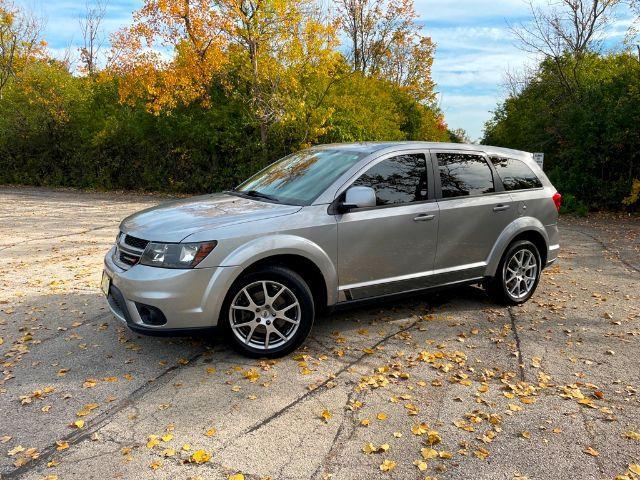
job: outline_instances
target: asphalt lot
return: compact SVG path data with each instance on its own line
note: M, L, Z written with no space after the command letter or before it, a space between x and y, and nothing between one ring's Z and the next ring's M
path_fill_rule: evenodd
M114 240L119 221L130 213L163 200L159 198L0 187L0 352L3 358L0 386L0 478L100 479L117 478L226 479L240 473L247 479L368 479L372 478L437 479L587 479L640 478L640 220L609 216L562 220L562 246L559 263L545 271L538 293L525 306L509 309L491 304L479 288L469 287L339 313L318 320L303 349L279 361L256 361L241 357L216 338L146 338L128 331L112 317L99 290L102 257Z

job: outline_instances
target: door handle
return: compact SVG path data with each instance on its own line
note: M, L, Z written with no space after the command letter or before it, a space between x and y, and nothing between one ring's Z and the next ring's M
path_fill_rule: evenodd
M510 205L498 205L494 207L493 206L493 211L497 212L506 210L510 208Z
M413 218L414 221L426 221L433 220L435 217L435 215L431 214L420 214Z

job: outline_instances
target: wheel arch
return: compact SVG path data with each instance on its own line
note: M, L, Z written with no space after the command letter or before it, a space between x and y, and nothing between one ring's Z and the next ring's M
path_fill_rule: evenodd
M306 257L295 254L279 254L266 257L256 261L241 272L240 276L256 271L267 266L277 266L286 268L292 270L302 277L309 286L312 294L317 311L321 311L327 307L327 285L321 270L315 263Z
M520 217L507 226L502 232L491 251L487 263L486 276L494 276L502 257L507 249L514 241L523 240L531 241L538 248L541 258L543 269L546 265L549 240L546 230L540 221L532 217Z
M235 281L243 275L267 265L276 265L288 268L297 273L308 283L313 294L317 309L323 309L336 303L337 299L337 272L334 264L324 250L317 244L307 239L290 235L276 235L256 239L238 248L227 257L224 262L227 265L240 267L231 281L227 286L227 291Z

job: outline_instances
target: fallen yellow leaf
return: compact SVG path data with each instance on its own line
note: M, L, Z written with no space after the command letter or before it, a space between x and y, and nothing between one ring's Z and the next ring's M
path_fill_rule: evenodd
M424 459L430 459L437 458L438 454L436 450L431 448L421 448L421 453Z
M25 451L25 448L21 445L19 445L8 451L8 455L11 456L12 456L18 453Z
M157 445L159 444L159 439L157 435L149 435L147 444L147 448L152 448Z
M209 461L212 455L204 450L197 450L190 456L190 461L199 464L205 463Z
M416 460L415 459L414 464L420 471L425 471L428 467L427 463L425 461L421 460Z
M84 381L83 386L85 388L94 388L97 384L98 381L95 379L90 378Z
M599 452L591 447L588 447L584 449L583 452L587 454L595 457L599 456Z
M69 443L66 441L59 440L56 442L57 446L56 450L58 451L62 451L68 449L69 447Z
M383 462L379 467L381 471L385 472L392 471L397 466L396 462L387 459L383 461Z
M624 435L626 438L638 441L640 441L640 433L633 431L626 431Z

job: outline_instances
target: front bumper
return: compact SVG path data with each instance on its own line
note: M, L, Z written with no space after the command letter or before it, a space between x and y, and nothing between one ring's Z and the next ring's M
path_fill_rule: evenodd
M111 280L111 286L107 300L110 309L117 318L134 330L144 333L177 333L186 330L210 328L217 326L219 313L226 294L239 272L239 267L224 267L181 269L169 269L136 265L125 271L113 262L114 246L106 255L104 261L104 270ZM141 304L158 308L166 318L164 325L152 325L144 322L138 308Z

